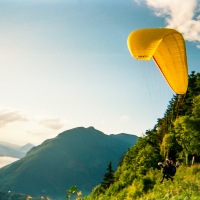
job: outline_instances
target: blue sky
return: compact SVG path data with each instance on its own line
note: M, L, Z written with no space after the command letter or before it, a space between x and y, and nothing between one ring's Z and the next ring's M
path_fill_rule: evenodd
M155 65L153 61L137 61L132 58L127 47L127 36L136 29L152 27L166 27L175 28L183 34L186 41L189 74L193 70L199 73L200 65L199 59L200 51L200 0L165 0L161 1L157 0L112 0L108 1L98 0L0 0L0 92L0 140L20 144L30 143L39 144L46 139L54 137L61 132L68 129L81 126L93 126L107 134L115 134L124 132L140 136L147 130L153 128L159 118L163 117L168 104L174 93L169 87Z

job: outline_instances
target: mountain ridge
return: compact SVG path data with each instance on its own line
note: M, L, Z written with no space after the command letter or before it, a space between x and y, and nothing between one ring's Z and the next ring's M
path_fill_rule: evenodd
M89 194L94 186L95 186L100 182L109 162L112 161L114 169L116 168L119 162L120 157L125 153L130 146L130 143L117 137L118 136L107 135L93 127L83 128L85 127L78 127L62 132L56 137L45 141L41 144L28 151L25 157L7 166L0 169L0 188L4 190L10 190L19 193L26 193L34 196L38 196L42 194L57 197L65 193L65 190L73 185L77 185L85 194ZM137 136L132 135L132 146L137 142Z

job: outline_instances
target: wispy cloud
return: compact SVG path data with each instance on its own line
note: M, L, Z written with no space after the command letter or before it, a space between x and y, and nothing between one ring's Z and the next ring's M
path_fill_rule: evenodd
M156 16L165 18L166 23L166 27L171 28L173 28L177 30L183 34L186 40L194 42L199 49L200 45L200 0L148 0L135 0L135 2L145 2L148 7L153 10Z
M39 120L39 123L44 126L50 129L57 130L63 128L65 124L61 119L55 118L45 118L47 119L43 119Z
M8 124L9 123L23 121L28 121L28 119L26 115L20 111L8 108L0 108L0 127L2 127Z
M42 125L47 128L56 130L62 128L65 124L64 120L61 119L48 116L38 117L33 116L31 117L24 113L23 111L10 108L2 107L0 109L0 127L2 127L9 123L18 122L31 122L36 124L34 125L40 124L38 125Z
M122 116L118 119L122 122L126 122L130 121L130 120L129 116L125 115Z

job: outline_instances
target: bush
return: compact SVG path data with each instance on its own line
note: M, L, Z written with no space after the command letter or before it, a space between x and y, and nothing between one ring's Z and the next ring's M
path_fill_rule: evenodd
M147 190L153 189L154 186L156 182L154 180L150 180L152 179L148 177L144 178L143 177L142 183L143 181L143 192L145 192L145 193L149 191Z
M195 175L200 172L200 167L198 166L193 166L192 170L192 174Z

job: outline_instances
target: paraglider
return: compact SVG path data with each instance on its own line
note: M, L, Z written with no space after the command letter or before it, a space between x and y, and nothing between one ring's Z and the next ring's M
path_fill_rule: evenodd
M188 84L188 72L186 52L185 42L182 34L177 31L173 29L165 28L150 28L146 29L142 29L131 32L128 38L128 48L130 52L133 57L139 60L150 60L152 57L155 62L168 83L172 89L176 94L185 94L187 90Z

